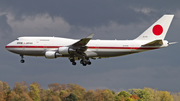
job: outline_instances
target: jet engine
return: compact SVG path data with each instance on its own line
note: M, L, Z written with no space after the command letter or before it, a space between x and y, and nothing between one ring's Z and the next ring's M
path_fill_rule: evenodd
M75 50L69 47L59 47L58 50L59 54L68 54L74 52L75 52Z
M53 59L57 58L56 55L56 51L49 51L45 52L45 57L48 59Z

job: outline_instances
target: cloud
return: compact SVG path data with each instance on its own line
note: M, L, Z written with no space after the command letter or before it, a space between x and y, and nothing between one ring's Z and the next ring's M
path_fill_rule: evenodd
M137 1L128 0L124 1L111 1L107 0L95 1L84 1L86 0L69 1L61 0L54 2L48 0L30 1L19 0L15 1L9 1L7 0L0 3L0 26L3 33L0 33L0 37L7 40L0 40L0 44L2 47L0 48L1 54L0 63L1 71L0 79L12 85L16 82L21 81L25 81L30 84L35 81L40 83L45 89L48 84L56 82L59 83L75 83L81 85L87 89L106 88L112 89L116 91L125 90L133 88L140 88L147 87L158 88L161 90L167 90L177 92L179 91L179 65L179 58L178 54L180 50L179 44L172 45L164 49L147 52L126 56L92 61L92 66L84 67L78 63L76 67L72 66L68 59L60 58L53 60L48 60L43 57L41 58L31 57L25 56L26 64L20 64L20 55L10 53L3 47L8 43L20 36L59 36L63 37L76 38L78 39L86 36L91 33L95 33L94 39L134 39L144 31L165 13L176 14L166 38L167 40L178 41L180 36L178 27L180 22L179 3L180 1L161 1L153 0L148 2L143 0Z
M137 12L141 12L147 15L148 15L152 12L157 12L157 10L150 8L132 8L133 10Z
M3 15L1 15L0 18L0 35L2 39L6 38L12 34L12 29L10 25L9 25L7 20L9 19L7 18L6 14Z
M78 33L78 37L85 36L82 34L86 34L86 35L91 33L95 33L95 34L94 38L99 39L110 39L114 40L115 39L120 40L124 40L129 39L127 40L135 39L137 37L151 25L153 23L148 23L148 20L147 22L143 22L136 24L138 23L127 24L129 25L120 24L117 22L111 21L106 25L104 25L96 27L86 27L82 26L72 27L71 32L72 33Z
M41 35L49 35L47 36L61 35L65 34L69 31L71 27L63 18L58 16L53 18L48 15L49 14L38 14L34 16L21 16L21 19L23 20L15 20L15 18L12 14L8 14L8 22L12 29L13 33L15 36L34 35L38 36Z

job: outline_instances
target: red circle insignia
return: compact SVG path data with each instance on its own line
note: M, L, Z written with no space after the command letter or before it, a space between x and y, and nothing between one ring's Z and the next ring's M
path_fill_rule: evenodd
M163 31L163 27L160 25L156 25L154 26L152 32L153 30L154 35L158 35L157 36L161 35Z

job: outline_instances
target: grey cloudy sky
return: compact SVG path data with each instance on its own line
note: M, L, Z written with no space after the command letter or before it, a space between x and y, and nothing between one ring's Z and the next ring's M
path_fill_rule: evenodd
M72 38L83 38L91 33L95 33L94 39L134 39L139 35L158 19L165 14L174 14L175 16L168 32L166 39L171 42L174 41L180 42L180 11L179 0L170 1L160 0L137 0L139 1L129 0L85 0L35 0L28 1L22 0L11 1L5 0L0 0L0 54L0 80L7 82L12 88L15 82L24 81L28 83L36 82L40 83L42 87L46 88L49 83L58 83L62 84L73 83L78 84L87 89L102 89L107 88L115 91L126 90L133 88L142 88L146 87L157 88L160 90L165 90L175 92L180 92L180 70L179 55L180 47L179 43L163 49L150 51L127 56L96 60L92 60L92 65L84 67L79 64L76 66L72 66L68 59L64 58L60 58L51 60L46 59L43 57L31 57L25 56L26 63L22 64L20 62L20 56L9 52L4 48L4 46L20 36L56 36Z

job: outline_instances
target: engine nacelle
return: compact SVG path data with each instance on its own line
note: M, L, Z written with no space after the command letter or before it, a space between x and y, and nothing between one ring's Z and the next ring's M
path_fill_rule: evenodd
M48 59L53 59L58 58L56 56L56 52L54 51L48 51L45 53L45 57Z
M59 47L58 50L59 54L68 54L74 52L75 52L75 50L69 47Z
M59 47L58 50L59 54L69 54L69 47Z

